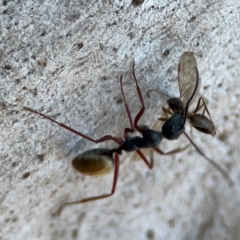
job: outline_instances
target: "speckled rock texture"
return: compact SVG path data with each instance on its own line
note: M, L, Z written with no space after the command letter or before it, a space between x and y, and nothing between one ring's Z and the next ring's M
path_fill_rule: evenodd
M113 1L96 0L64 1L13 1L2 0L0 14L1 29L0 76L0 240L36 240L67 240L117 239L121 240L162 239L178 240L213 239L240 240L240 118L240 2L236 0L157 1L146 0L139 4L131 5L131 0ZM134 161L131 153L120 155L121 165L116 193L111 198L68 207L57 217L51 216L62 203L110 192L112 184L113 172L97 178L79 174L71 167L71 160L79 153L95 147L117 147L111 140L97 145L82 138L39 116L23 110L24 106L38 110L96 139L108 134L123 137L123 129L130 126L122 99L119 80L122 74L125 95L133 116L140 110L140 105L131 70L134 60L136 74L147 108L139 123L151 126L156 122L168 97L153 92L148 99L147 90L155 89L168 95L178 97L177 67L181 54L186 51L191 51L195 54L202 83L200 93L206 100L217 130L215 138L192 129L186 123L186 130L206 155L226 169L234 181L234 186L230 188L220 173L199 155L191 145L183 152L169 156L154 154L155 166L150 171L143 161ZM161 149L167 151L190 143L183 135L177 141L163 140L160 145Z

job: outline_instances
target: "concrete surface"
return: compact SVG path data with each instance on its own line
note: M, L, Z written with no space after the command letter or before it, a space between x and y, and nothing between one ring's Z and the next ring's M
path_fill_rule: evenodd
M157 1L145 0L142 5L132 6L130 0L115 1L10 1L2 0L1 5L1 27L0 138L0 239L59 239L139 239L240 239L240 152L239 148L240 108L240 1L216 1L208 0L186 1ZM110 198L66 208L59 217L52 217L51 213L66 201L109 192L112 184L112 174L100 177L88 177L79 174L71 168L71 159L79 153L96 145L36 115L23 111L23 107L27 106L42 112L94 138L98 138L106 134L120 135L129 124L121 97L119 82L120 74L124 76L124 90L133 115L137 113L140 105L132 78L131 67L134 59L136 63L136 74L146 102L147 110L141 122L152 126L161 113L161 107L166 105L166 97L153 93L151 99L147 98L146 93L149 89L156 89L172 96L178 96L177 75L177 64L183 51L193 51L197 59L199 71L202 81L201 93L208 101L208 106L217 129L217 136L213 138L193 129L193 139L204 152L228 171L235 183L230 189L220 173L199 156L191 145L185 152L170 156L154 155L155 163L153 170L149 170L142 161L131 161L132 154L122 154L119 180L116 193ZM178 141L163 141L160 148L169 150L188 144L183 135ZM111 142L98 145L100 146L116 146ZM186 131L190 132L189 126Z

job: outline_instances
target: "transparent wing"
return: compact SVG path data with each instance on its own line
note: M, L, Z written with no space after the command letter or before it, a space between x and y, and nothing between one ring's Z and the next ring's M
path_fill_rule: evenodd
M180 97L185 107L187 103L191 98L191 103L197 94L199 90L200 86L200 81L197 75L196 69L197 65L196 58L195 58L193 53L191 52L184 52L181 57L179 62L178 69L178 80L180 95ZM192 98L193 94L195 96Z

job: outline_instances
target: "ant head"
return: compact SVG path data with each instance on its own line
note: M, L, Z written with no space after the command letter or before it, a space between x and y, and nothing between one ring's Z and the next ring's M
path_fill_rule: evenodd
M162 129L162 133L164 137L170 140L174 140L178 139L181 134L185 131L184 122L185 122L183 117L178 113L175 113L163 124Z

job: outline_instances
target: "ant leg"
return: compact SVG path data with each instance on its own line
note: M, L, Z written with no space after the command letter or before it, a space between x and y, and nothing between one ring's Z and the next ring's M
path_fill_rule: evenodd
M171 115L173 114L169 108L162 107L162 110L164 114L166 117L167 118L158 118L158 120L163 121L169 120L168 119L168 114L172 114Z
M117 184L118 177L119 173L119 155L117 154L116 153L114 159L115 167L113 181L113 183L111 193L107 194L105 194L93 197L81 199L81 200L70 202L65 203L62 205L60 207L55 214L52 215L57 215L61 214L62 210L67 206L69 205L73 205L83 203L97 200L109 197L113 195L115 191Z
M134 128L133 122L130 110L128 104L127 104L123 89L122 80L122 75L120 78L120 83L121 91L125 105L126 110L130 124L131 128L125 128L124 131L124 138L126 139L128 136L129 138L128 134L129 132L132 133L135 131Z
M112 140L119 144L121 144L123 140L121 138L110 136L112 135L106 135L101 138L96 140L78 131L77 131L70 127L53 119L46 115L42 113L36 111L30 108L26 107L24 107L24 111L25 110L32 112L41 116L51 121L72 132L86 139L95 143L97 143L104 142L108 140Z
M150 169L152 169L154 164L153 158L151 156L150 161L151 162L149 162L143 153L138 149L138 150L135 151L139 154L139 155L149 168Z
M188 135L185 131L184 133L186 137L187 137L190 142L201 156L213 166L221 173L227 182L230 187L233 185L233 181L227 171L225 170L218 164L213 160L207 157L198 147Z
M192 138L194 137L193 134L193 126L190 122L190 134Z
M144 155L140 150L136 150L136 151L140 156L149 168L150 169L152 169L154 164L153 154L153 150L150 158L150 163ZM153 148L156 151L160 154L163 155L169 155L177 153L185 150L188 146L188 144L186 147L182 148L178 148L174 150L167 152L166 153L161 150L161 149L157 147Z
M162 110L165 116L168 118L168 114L172 114L171 115L173 114L171 110L169 109L171 108L168 108L162 107Z
M179 148L172 150L168 152L165 152L163 151L158 147L153 148L155 151L162 155L169 155L178 153L184 151L189 145L186 146L182 148Z
M198 100L197 105L195 109L195 110L191 113L195 115L203 106L202 104L200 107L201 100L201 96Z
M134 120L134 128L141 133L142 131L142 129L138 127L138 122L141 117L143 114L145 110L145 106L144 101L141 90L138 84L135 73L134 69L135 63L134 61L132 69L133 75L135 81L136 87L140 101L142 106L140 110L136 116Z
M168 118L158 118L158 120L163 121L164 121L164 122L168 120Z
M206 104L206 103L202 97L201 96L198 100L198 101L197 105L195 109L192 113L194 115L201 109L204 107L203 112L202 110L202 114L203 116L206 110L208 114L211 120L212 120ZM201 103L202 101L202 105Z
M120 78L120 82L121 90L123 98L125 105L125 106L128 116L131 127L132 128L125 128L124 133L125 140L128 136L129 131L130 132L133 133L135 129L134 130L134 126L140 133L142 128L135 126L135 122L137 117L136 117L133 125L133 122L130 110L125 98L125 97L122 84L122 75ZM143 113L145 108L144 103L144 102L141 91L138 85L134 71L134 62L133 67L133 73L134 77L137 87L139 97L142 104L142 108L137 115L138 116L141 111L143 111L142 112L138 118L137 122L138 121ZM148 161L142 152L138 149L136 151L144 161L151 170L153 167L153 162L151 158L151 162Z
M192 113L194 114L198 113L196 112L199 111L203 106L202 104L200 107L201 98L201 96L198 100L198 101L197 105L195 109Z
M198 106L200 110L202 107L203 106L204 106L204 108L202 114L203 116L205 112L206 111L211 121L212 119L210 113L207 107L207 105L205 101L201 96L198 101L198 103L195 111L193 112L196 113L197 112L197 108ZM203 105L199 106L201 105L200 104L201 100Z

